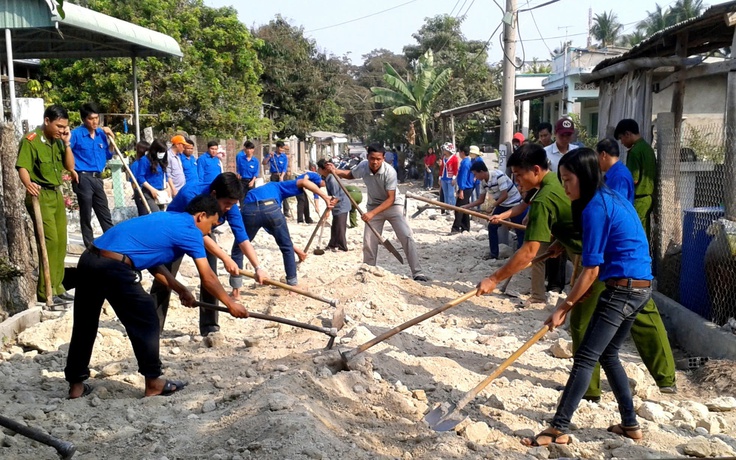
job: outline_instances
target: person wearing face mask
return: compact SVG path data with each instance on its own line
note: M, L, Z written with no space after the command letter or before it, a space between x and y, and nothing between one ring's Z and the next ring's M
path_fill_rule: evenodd
M154 140L149 149L148 154L139 160L139 165L134 173L138 182L142 188L152 213L163 209L167 203L171 201L166 173L167 162L166 155L166 146L158 140Z
M43 126L28 133L21 139L16 166L20 179L26 190L25 204L32 219L36 220L32 204L32 197L37 197L40 205L45 242L47 250L52 292L47 292L44 276L39 276L37 290L37 300L44 302L48 296L52 296L54 304L61 304L71 299L71 295L67 294L62 284L64 273L64 261L67 243L67 220L63 194L60 189L62 182L62 173L64 169L69 170L73 181L78 181L73 153L70 144L71 136L68 125L68 112L62 106L52 105L45 110ZM39 264L39 272L43 274L42 259Z

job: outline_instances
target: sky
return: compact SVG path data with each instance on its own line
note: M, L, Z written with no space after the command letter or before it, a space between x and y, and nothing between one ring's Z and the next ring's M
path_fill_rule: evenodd
M462 31L466 38L487 42L504 15L498 5L505 6L505 0L241 0L205 0L205 4L215 7L232 6L238 11L240 20L250 28L267 23L279 13L293 25L303 27L306 36L313 39L322 51L339 56L346 55L357 65L363 62L362 56L375 49L384 48L400 54L404 46L417 43L412 36L423 24L425 18L441 14L451 14L458 17L465 16ZM654 11L656 2L663 6L674 5L676 0L560 0L529 12L518 13L521 41L517 43L517 57L530 61L535 57L541 60L548 59L551 51L564 42L566 34L573 46L585 47L587 43L588 17L591 7L593 15L613 10L624 27L623 33L633 32L637 23L646 17L648 11ZM489 62L499 62L503 56L497 32L490 41ZM517 9L523 9L544 4L551 0L517 0ZM722 0L705 0L707 5L722 4Z

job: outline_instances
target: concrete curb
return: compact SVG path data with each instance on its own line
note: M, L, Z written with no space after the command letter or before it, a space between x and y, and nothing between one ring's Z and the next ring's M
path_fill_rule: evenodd
M675 342L691 356L707 357L711 358L736 360L736 335L722 330L715 324L706 320L697 314L689 310L682 305L658 292L653 292L653 298L659 310L671 341Z
M4 343L10 340L15 340L18 334L41 321L42 307L34 307L27 310L25 310L9 318L0 324L0 340Z

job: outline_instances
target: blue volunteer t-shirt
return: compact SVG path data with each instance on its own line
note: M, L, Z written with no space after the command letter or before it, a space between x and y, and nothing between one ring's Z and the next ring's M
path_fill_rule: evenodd
M184 170L185 181L187 184L199 182L199 177L197 159L193 154L188 158L182 154L178 156L181 160L183 172Z
M296 177L296 180L302 179L307 175L308 179L319 187L322 182L324 179L317 173L312 171L308 171Z
M112 153L109 149L108 141L102 128L98 127L95 131L95 135L94 139L90 136L89 131L85 126L81 126L71 131L70 144L75 161L75 170L79 172L102 172L105 167L107 160L112 159Z
M275 182L270 182L260 187L250 190L246 196L244 203L254 203L267 200L275 200L280 205L284 198L292 197L301 194L303 190L297 186L297 180L289 180L291 181Z
M260 163L258 159L254 156L248 159L245 151L241 150L236 157L236 172L240 175L242 179L247 179L249 180L255 177L257 177L260 169Z
M625 199L633 204L635 198L633 177L630 171L623 163L619 161L614 164L605 174L604 178L607 186L621 194Z
M100 249L116 252L128 256L132 261L136 269L142 270L169 263L181 257L185 254L195 259L205 258L206 254L202 232L196 227L193 217L186 213L155 212L147 215L128 220L114 226L93 242L94 246Z
M284 153L280 153L274 152L269 159L269 169L271 174L278 173L285 173L288 168L288 156Z
M582 262L584 267L600 266L599 278L603 281L610 279L627 278L650 281L653 277L651 271L651 259L649 253L649 244L642 225L634 207L619 194L610 190L600 188L582 212L583 241Z
M151 172L151 163L148 156L144 156L136 163L140 163L134 173L138 182L142 186L146 182L157 190L164 190L166 179L165 172L160 165L156 166L156 172Z
M177 194L167 208L167 212L172 212L183 213L190 202L198 195L211 193L210 184L202 183L197 183L191 184L187 183ZM238 244L249 239L245 229L243 220L238 205L234 204L218 221L218 225L222 224L226 221L228 222L235 238L235 243Z
M461 190L471 189L474 188L475 182L475 178L470 169L472 161L469 157L465 157L460 163L458 171L457 182L458 189Z
M198 176L201 183L210 184L217 176L223 172L220 159L217 155L213 157L213 156L206 152L199 156L197 160L198 172Z

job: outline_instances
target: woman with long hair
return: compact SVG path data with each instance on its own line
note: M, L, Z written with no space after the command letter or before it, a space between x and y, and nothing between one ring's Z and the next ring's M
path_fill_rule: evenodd
M158 140L154 140L148 149L148 153L139 160L137 168L134 171L136 178L142 189L152 213L164 209L171 196L165 171L167 166L167 146ZM144 209L142 214L148 214ZM139 215L141 210L139 207Z
M558 305L556 309L545 322L551 329L563 325L567 315L583 297L598 277L607 287L600 297L581 344L574 356L574 364L550 427L533 438L521 441L527 445L569 444L570 440L568 432L571 419L588 387L595 364L599 362L605 372L619 407L622 423L610 426L608 431L636 440L642 439L643 435L637 421L627 376L619 360L619 349L628 335L635 318L651 297L652 276L648 242L633 205L605 185L598 162L598 155L591 149L582 148L568 152L560 159L558 173L566 194L572 202L573 222L577 230L582 231L583 250L582 255L583 269L568 297Z

